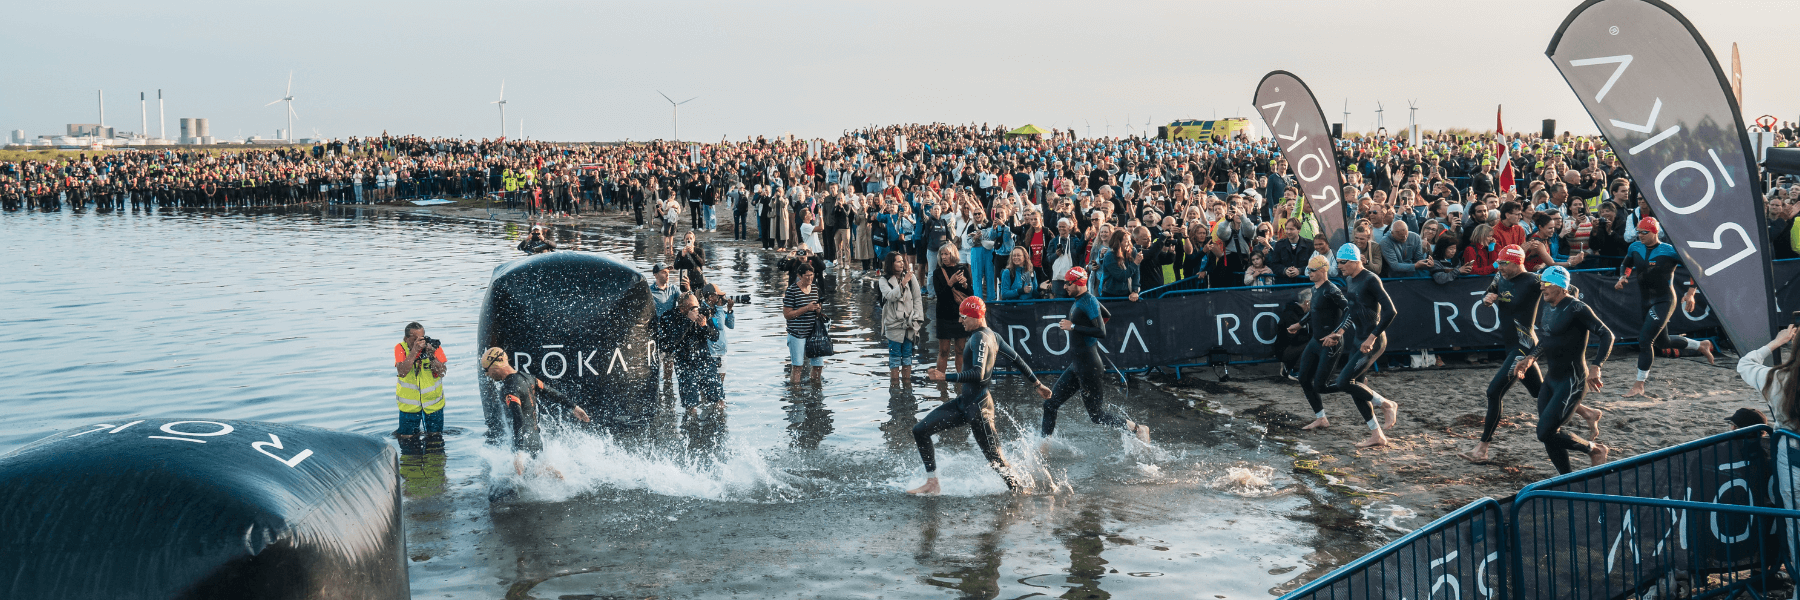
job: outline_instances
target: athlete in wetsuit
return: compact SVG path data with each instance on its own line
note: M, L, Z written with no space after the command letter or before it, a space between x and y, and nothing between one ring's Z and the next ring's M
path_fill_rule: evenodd
M1657 237L1661 225L1655 218L1645 217L1637 225L1638 241L1631 243L1615 289L1622 289L1633 275L1639 276L1640 308L1645 314L1638 338L1637 377L1625 397L1643 395L1654 355L1659 352L1671 357L1690 356L1705 356L1710 364L1714 362L1712 342L1694 340L1678 335L1667 335L1667 326L1676 294L1674 273L1681 260L1672 245L1660 243ZM1694 310L1696 287L1688 287L1681 299L1684 310Z
M930 380L958 382L961 386L957 396L928 413L911 431L926 470L927 482L923 485L908 492L914 494L937 494L941 490L936 474L935 450L930 436L966 424L971 427L975 440L991 466L1000 474L1009 489L1016 490L1020 487L1005 460L995 426L993 402L990 393L996 359L1003 356L1032 383L1040 397L1050 398L1051 390L1036 379L1030 367L1014 350L986 326L985 303L979 296L970 296L959 305L959 322L971 333L964 345L964 361L959 363L971 368L958 373L944 373L933 367L928 373Z
M1569 293L1569 273L1562 266L1552 266L1542 274L1543 288L1537 330L1537 346L1515 367L1515 377L1523 377L1528 369L1537 363L1543 363L1544 381L1536 398L1539 414L1537 437L1545 446L1551 461L1560 473L1570 473L1569 450L1575 450L1588 454L1594 466L1606 462L1609 451L1604 445L1584 440L1561 430L1579 406L1587 389L1599 390L1602 386L1600 366L1609 356L1615 337L1587 305ZM1590 341L1590 334L1599 337L1598 352L1591 370L1585 355Z
M1347 339L1358 345L1351 348L1346 363L1333 384L1325 392L1343 391L1350 394L1371 432L1368 438L1356 444L1359 449L1385 445L1388 441L1382 429L1393 427L1397 420L1397 403L1378 396L1361 379L1385 351L1385 330L1394 320L1396 308L1377 275L1363 267L1360 250L1353 243L1345 243L1337 253L1339 269L1346 279L1346 295L1349 305L1344 319L1334 332L1320 342L1327 347L1335 346ZM1379 422L1374 418L1373 409L1382 410L1383 419Z
M1530 354L1536 343L1535 327L1542 286L1539 276L1524 269L1526 258L1523 249L1514 244L1509 244L1500 251L1495 275L1483 299L1484 304L1495 306L1501 323L1502 347L1506 349L1506 356L1487 388L1487 411L1480 440L1474 451L1460 455L1477 463L1490 458L1489 449L1502 412L1503 398L1515 382L1521 381L1534 399L1541 389L1542 377L1537 366L1525 370L1523 379L1516 376L1518 362ZM1589 422L1590 439L1598 436L1598 421L1604 413L1591 407L1579 406L1576 410Z
M580 421L589 423L590 419L583 409L569 401L565 395L547 386L533 376L516 370L509 364L505 350L494 346L484 353L480 363L488 376L502 385L501 391L512 434L516 474L524 475L526 458L535 459L543 447L541 433L538 397L542 397L568 410ZM546 463L542 468L560 479L564 475Z
M1058 326L1071 336L1070 352L1072 360L1053 386L1053 394L1044 402L1042 432L1046 439L1054 433L1059 408L1077 391L1081 391L1085 408L1092 421L1097 424L1121 427L1135 434L1142 441L1149 443L1149 426L1135 423L1106 410L1104 406L1103 370L1099 345L1106 338L1105 309L1089 291L1087 284L1087 273L1080 267L1070 268L1065 277L1065 290L1076 298L1067 318L1059 321Z
M1307 276L1314 284L1308 318L1313 337L1304 348L1298 364L1298 378L1304 394L1314 412L1315 420L1302 429L1328 428L1330 424L1319 391L1330 388L1331 378L1336 374L1335 361L1338 355L1336 346L1328 347L1321 342L1342 323L1348 302L1344 294L1330 279L1330 264L1324 256L1315 254L1309 262L1306 271ZM1298 333L1299 323L1289 327L1290 333Z

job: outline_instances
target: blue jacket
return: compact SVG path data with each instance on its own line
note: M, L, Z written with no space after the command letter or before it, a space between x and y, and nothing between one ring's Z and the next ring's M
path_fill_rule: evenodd
M721 307L717 307L711 319L714 328L718 330L719 334L717 338L708 342L709 354L714 357L722 357L726 355L727 347L726 330L735 328L735 312L727 312Z
M1037 284L1034 271L1029 268L1020 269L1014 268L1007 268L1002 272L1001 281L1001 300L1006 301L1031 299L1037 288Z

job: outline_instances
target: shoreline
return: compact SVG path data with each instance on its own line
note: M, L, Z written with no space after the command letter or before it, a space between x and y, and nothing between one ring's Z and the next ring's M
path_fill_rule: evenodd
M1557 475L1535 435L1537 405L1520 384L1507 394L1489 462L1477 464L1458 456L1476 445L1486 408L1485 389L1499 364L1487 361L1468 363L1458 356L1441 367L1372 373L1370 385L1400 405L1400 420L1388 433L1391 443L1385 448L1356 449L1353 444L1365 435L1346 394L1326 395L1326 411L1335 418L1331 427L1321 431L1300 430L1312 417L1296 383L1282 378L1271 364L1240 366L1230 382L1220 384L1208 369L1188 369L1179 381L1166 372L1133 377L1181 400L1195 400L1198 409L1236 417L1265 427L1267 439L1288 445L1295 456L1294 472L1314 475L1341 493L1353 497L1389 497L1418 511L1417 527L1482 496L1505 498L1525 485ZM1603 368L1605 388L1587 394L1583 404L1602 410L1600 441L1611 449L1611 460L1632 457L1730 429L1724 419L1741 406L1766 411L1764 401L1739 379L1734 368L1737 356L1721 352L1716 367L1699 358L1656 359L1645 397L1621 398L1635 374L1635 346L1618 346ZM631 225L629 215L611 212L539 221L526 220L519 210L490 209L483 200L463 200L444 205L377 204L364 206L395 212L422 212L448 217L540 223L552 226ZM700 233L702 242L734 244L728 232ZM1567 426L1585 437L1587 421L1575 416ZM1584 468L1584 457L1576 457L1576 467ZM743 244L760 250L752 239Z
M1536 404L1522 385L1515 385L1505 398L1489 461L1478 464L1459 456L1477 444L1486 410L1485 388L1499 366L1497 362L1469 362L1459 355L1441 367L1371 373L1369 385L1401 406L1397 426L1387 431L1389 446L1362 450L1354 447L1366 434L1346 394L1326 394L1324 407L1333 420L1331 428L1313 431L1299 429L1313 419L1297 383L1281 377L1274 364L1237 365L1229 382L1220 383L1209 368L1186 368L1181 379L1160 370L1132 376L1132 389L1166 401L1147 408L1166 417L1186 420L1196 413L1212 413L1243 425L1290 457L1289 474L1310 484L1288 486L1278 493L1300 494L1311 506L1292 517L1321 531L1309 569L1270 592L1284 594L1483 496L1506 499L1526 485L1558 475L1535 436ZM1599 441L1611 448L1610 461L1644 454L1731 429L1725 418L1742 406L1766 411L1762 398L1740 380L1734 368L1737 356L1721 353L1716 367L1699 358L1656 359L1644 398L1621 398L1635 375L1635 346L1618 346L1603 368L1605 388L1585 395L1584 404L1602 410ZM522 211L490 208L493 202L465 199L444 205L414 206L407 203L352 205L360 208L462 219L544 224L552 229L634 225L630 213L590 213L580 217L537 220L526 219ZM700 242L738 246L730 232L698 233ZM1586 438L1588 423L1577 415L1565 427ZM743 241L742 248L761 250L754 239ZM1576 456L1576 469L1587 467L1585 457Z

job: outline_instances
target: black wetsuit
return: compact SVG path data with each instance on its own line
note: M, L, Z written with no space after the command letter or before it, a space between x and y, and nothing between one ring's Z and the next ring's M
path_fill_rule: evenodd
M1480 441L1491 442L1501 415L1503 398L1515 382L1521 380L1515 376L1515 367L1518 361L1529 355L1536 343L1534 331L1542 289L1540 277L1536 273L1524 272L1510 279L1499 273L1495 274L1487 292L1497 296L1495 304L1499 314L1500 332L1507 355L1487 388L1487 410ZM1526 373L1523 383L1530 394L1535 397L1540 393L1542 381L1539 366L1533 365Z
M511 427L514 450L528 453L534 457L543 449L538 398L545 398L567 409L575 407L564 394L546 386L533 376L522 372L514 372L502 381L501 394Z
M1017 489L1018 483L1007 468L994 420L994 409L990 391L994 378L994 369L997 358L1004 357L1037 388L1039 383L1028 364L992 331L984 327L971 333L964 346L962 363L970 369L957 373L945 373L945 381L961 383L958 396L929 412L911 431L928 476L936 473L935 454L932 435L966 424L970 426L976 442L992 467L1000 473L1009 488Z
M1058 410L1077 391L1082 392L1084 405L1093 423L1124 428L1126 419L1104 409L1103 370L1099 346L1107 336L1105 320L1108 314L1090 290L1076 298L1067 317L1073 326L1069 331L1071 362L1052 387L1052 397L1044 401L1042 434L1047 437L1054 433Z
M1660 351L1671 356L1682 356L1691 346L1689 338L1667 335L1667 325L1673 310L1676 297L1675 272L1681 261L1671 244L1660 243L1653 247L1647 247L1641 242L1633 242L1628 251L1623 266L1637 281L1640 292L1640 309L1646 314L1638 336L1638 354L1637 369L1641 372L1649 371L1655 354Z
M1356 276L1347 278L1346 295L1350 305L1340 327L1346 332L1339 343L1348 354L1346 363L1327 392L1342 391L1350 394L1360 414L1372 429L1376 428L1372 404L1375 394L1361 379L1385 351L1386 343L1385 330L1395 318L1396 308L1378 276L1366 268ZM1362 352L1361 345L1371 334L1377 338L1370 352Z
M1324 346L1320 340L1335 331L1343 322L1348 301L1342 291L1328 280L1322 284L1314 286L1308 318L1310 327L1313 334L1304 349L1300 360L1298 377L1304 394L1317 419L1325 416L1320 391L1330 388L1331 379L1335 374L1335 360L1342 345L1330 347Z
M1551 461L1560 473L1570 473L1569 450L1586 453L1592 449L1590 443L1560 429L1573 416L1585 393L1588 364L1586 353L1592 333L1600 338L1595 363L1604 363L1616 338L1587 305L1571 295L1560 304L1540 303L1537 333L1538 344L1531 353L1544 371L1544 382L1537 396L1538 416L1537 437L1545 446Z

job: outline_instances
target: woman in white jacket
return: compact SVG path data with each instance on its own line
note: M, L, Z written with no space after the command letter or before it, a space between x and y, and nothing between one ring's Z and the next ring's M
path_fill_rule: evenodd
M878 283L882 304L880 313L883 333L889 349L890 384L896 386L900 385L902 375L910 381L914 357L925 320L919 282L912 276L910 259L905 253L894 252L887 254L881 278Z
M1800 344L1793 343L1796 337L1796 326L1789 326L1778 333L1769 344L1743 355L1738 362L1737 370L1744 381L1758 391L1766 401L1771 422L1778 428L1800 431L1800 400L1796 394L1800 389ZM1777 435L1775 446L1777 476L1779 480L1779 496L1787 509L1800 508L1800 492L1795 486L1800 483L1800 474L1794 471L1793 459L1799 459L1800 447L1789 438ZM1800 556L1800 522L1791 519L1787 524L1789 556ZM1788 347L1787 361L1771 368L1765 364L1773 351L1784 346Z

